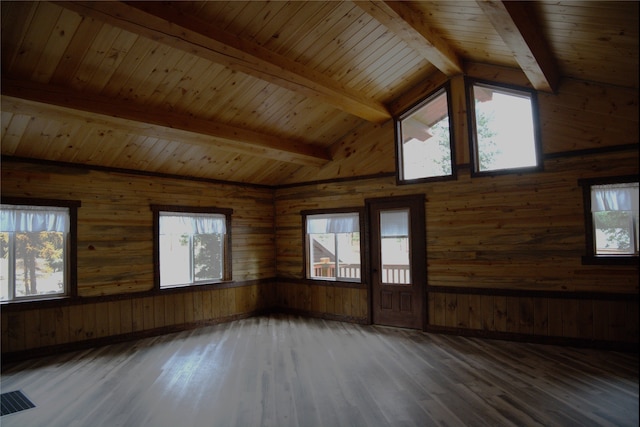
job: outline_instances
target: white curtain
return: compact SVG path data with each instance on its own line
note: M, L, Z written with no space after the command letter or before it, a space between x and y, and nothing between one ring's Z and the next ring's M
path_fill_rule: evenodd
M592 185L591 200L591 204L592 212L611 211L627 211L638 212L639 198L638 183L626 183L624 184L600 185Z
M311 215L307 216L307 234L342 233L359 232L359 215L356 213L339 213L335 214L329 214Z
M391 237L408 236L409 232L409 211L405 210L398 210L394 211L384 211L380 212L380 227L381 237Z
M67 233L69 230L69 217L68 208L13 205L2 205L1 212L0 227L2 232L42 232L46 231Z
M186 234L190 235L201 234L226 234L226 219L225 215L219 214L168 213L161 212L159 217L160 223L160 234Z

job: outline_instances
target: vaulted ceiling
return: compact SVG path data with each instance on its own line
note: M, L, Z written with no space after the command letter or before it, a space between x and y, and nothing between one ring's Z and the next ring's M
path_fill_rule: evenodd
M553 93L565 77L638 89L638 2L588 1L409 1L319 1L95 2L91 1L17 2L1 1L2 18L2 155L230 181L276 185L300 168L321 167L331 161L333 149L344 137L366 123L382 124L398 114L393 104L426 80L464 75L469 63L486 63L521 69L534 89Z

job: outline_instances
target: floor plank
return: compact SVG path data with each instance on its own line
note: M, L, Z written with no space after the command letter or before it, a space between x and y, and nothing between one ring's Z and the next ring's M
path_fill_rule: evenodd
M4 365L0 384L2 392L22 390L37 407L1 417L2 427L79 426L106 427L122 426L151 427L176 426L308 427L319 426L532 426L638 426L638 354L459 337L274 314L157 337Z

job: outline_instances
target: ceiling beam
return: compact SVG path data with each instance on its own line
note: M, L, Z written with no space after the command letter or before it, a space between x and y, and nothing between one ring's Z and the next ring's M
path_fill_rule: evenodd
M542 35L530 2L522 1L476 0L478 4L497 32L514 55L519 65L535 89L547 92L556 92L560 78L558 66L545 39Z
M82 15L91 17L139 35L201 57L235 70L323 102L343 111L374 123L380 123L390 119L391 115L383 104L367 97L304 65L277 54L256 44L224 31L197 17L185 15L169 4L152 2L118 2L70 1L55 3Z
M444 74L448 76L463 74L463 67L462 62L447 42L435 33L430 26L425 23L423 15L402 2L396 1L354 1L359 7L402 39L411 47L418 52Z
M52 118L60 121L70 116L90 124L97 123L116 127L130 133L208 147L215 147L227 151L268 158L275 160L303 165L322 166L330 161L331 157L327 149L306 144L300 141L273 136L185 115L133 104L120 100L78 92L62 87L33 82L21 81L2 78L1 84L2 102L2 111Z

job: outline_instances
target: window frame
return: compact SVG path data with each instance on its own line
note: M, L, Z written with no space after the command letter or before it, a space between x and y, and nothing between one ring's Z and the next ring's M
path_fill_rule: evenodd
M540 129L539 110L537 97L537 93L534 89L487 80L472 78L465 78L465 95L467 106L467 121L469 137L470 168L472 177L491 176L495 176L509 174L518 174L536 172L541 172L544 168L544 163ZM532 166L517 167L513 167L483 171L479 170L479 156L477 130L474 88L476 85L490 88L494 88L500 91L528 97L531 103L534 149L534 153L536 157L536 165Z
M450 82L447 82L433 91L416 103L405 110L396 117L394 117L394 133L396 153L396 181L398 185L416 184L421 183L453 180L457 179L457 168L454 132L451 87ZM402 122L419 110L425 107L435 99L444 93L446 95L448 120L449 126L449 148L451 159L451 174L416 178L404 179L404 156L403 143Z
M233 209L228 208L210 207L196 207L177 205L151 205L150 207L153 213L153 247L154 269L154 290L164 292L172 290L231 282L232 278L232 219ZM217 279L205 280L189 283L162 287L160 273L160 213L205 214L216 214L225 216L225 221L226 231L223 248L224 252L223 263L223 275L222 279Z
M46 208L49 207L64 208L68 209L69 221L69 231L66 237L64 266L65 288L63 293L53 294L45 294L34 296L14 298L10 300L2 301L1 305L10 304L18 304L50 301L74 298L78 296L77 284L78 232L78 208L81 207L81 201L77 200L48 199L34 198L10 197L1 197L0 204L30 206ZM15 287L15 282L9 285Z
M578 180L578 184L582 186L583 196L584 221L585 231L585 255L582 256L582 265L637 265L639 258L637 255L597 255L595 249L595 244L594 225L591 202L591 196L592 186L615 184L638 183L639 175L626 175L624 176L616 176L595 178L583 179ZM635 230L637 234L640 230Z
M304 279L314 283L321 282L321 283L359 285L366 283L367 261L367 249L366 240L367 236L365 233L365 211L364 207L354 207L352 208L343 208L323 209L305 210L301 211L302 223L302 241L303 275ZM307 231L307 217L313 215L324 215L339 214L342 213L358 214L360 239L360 278L355 280L346 280L336 277L336 279L311 277L311 273L309 270L309 239Z

